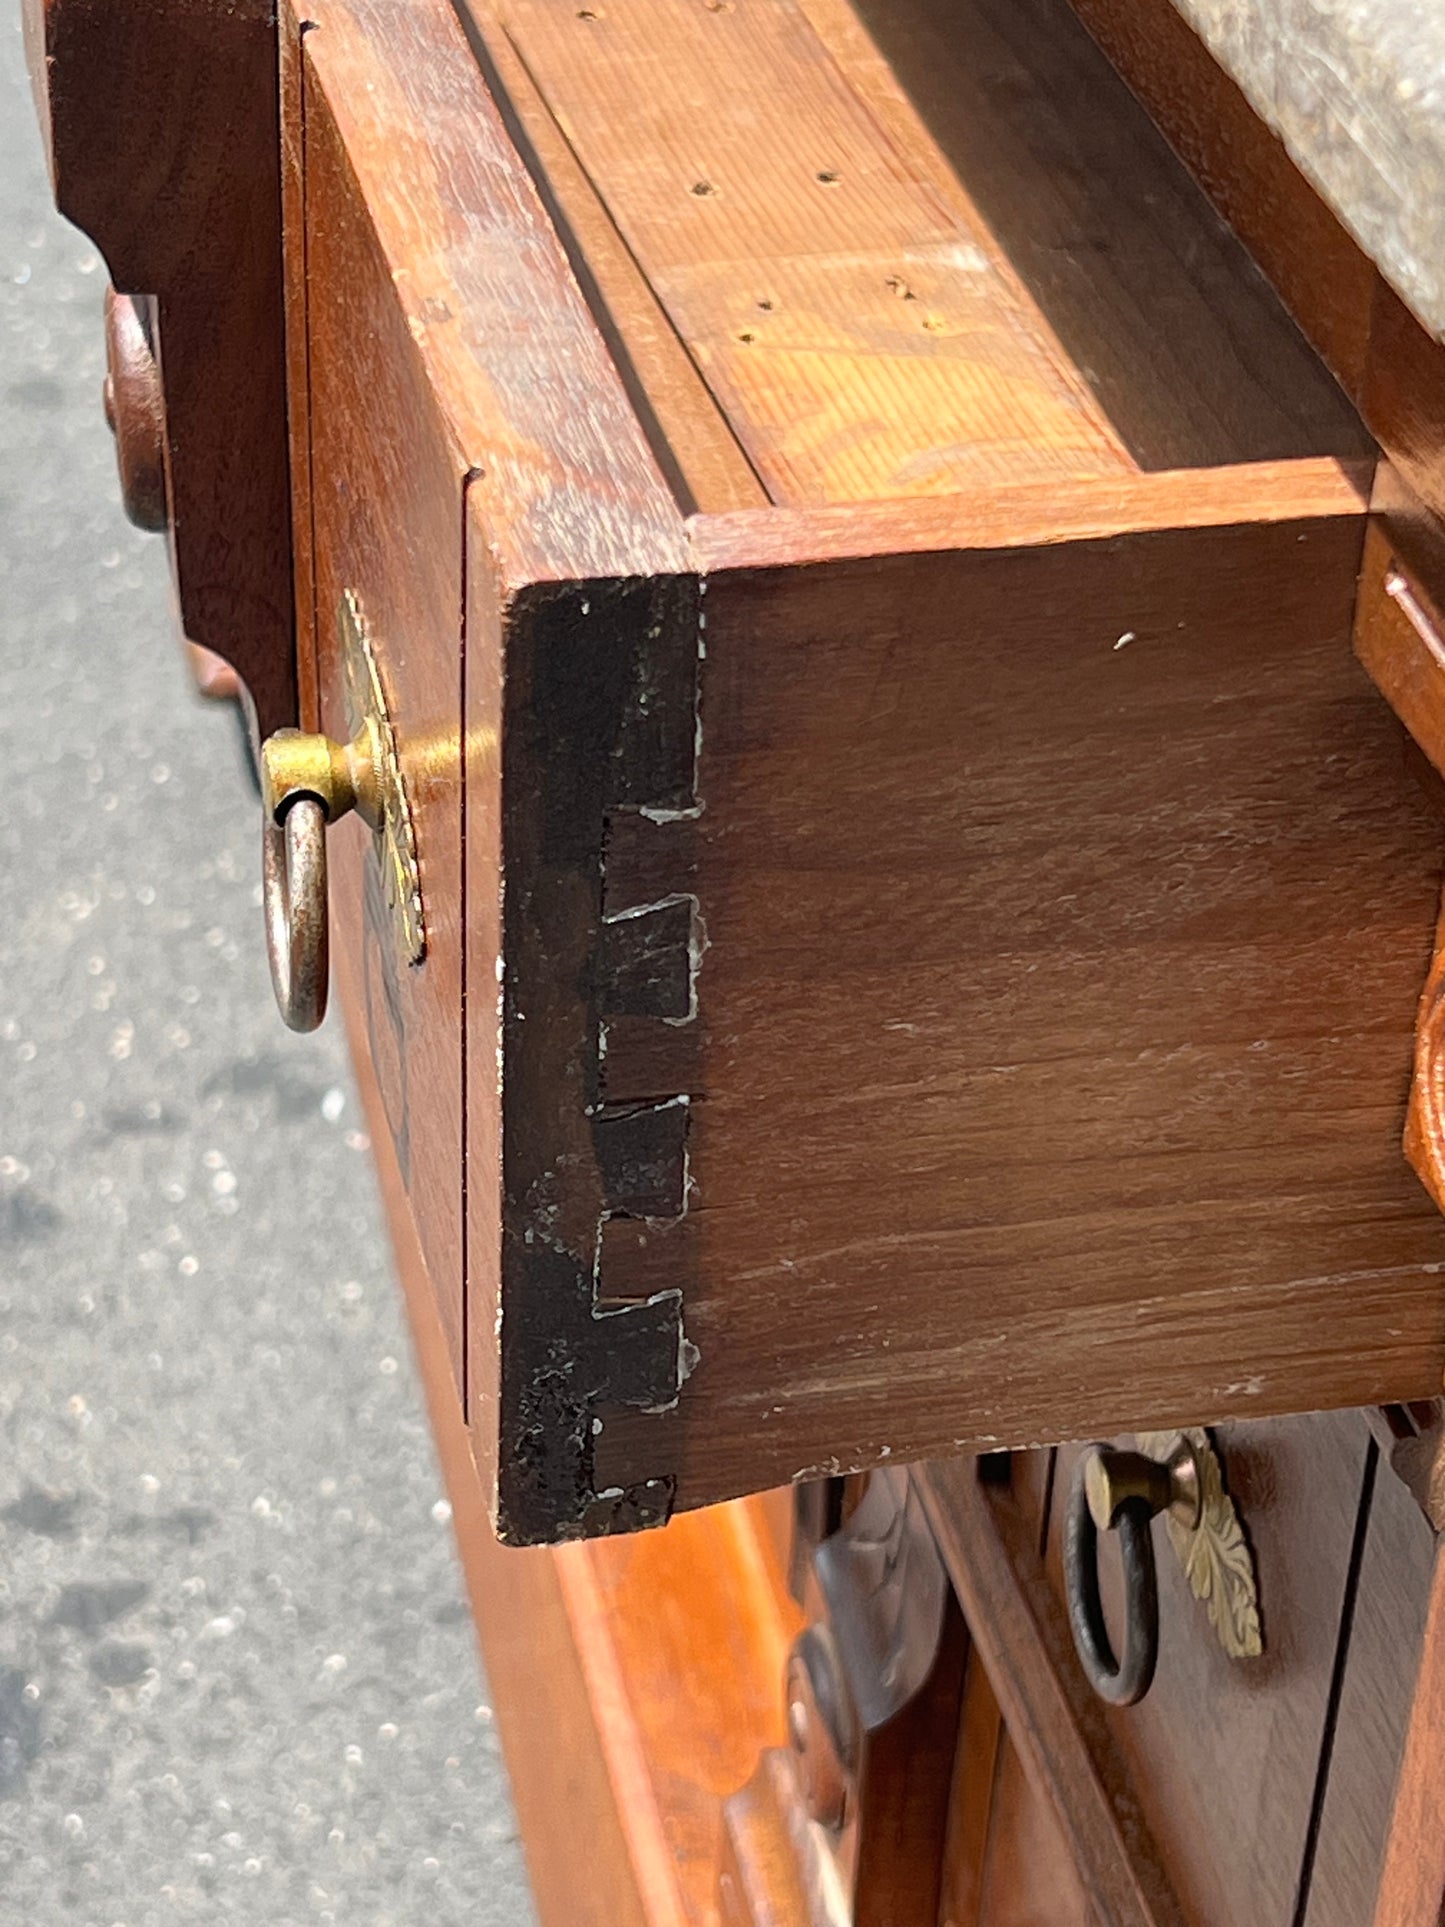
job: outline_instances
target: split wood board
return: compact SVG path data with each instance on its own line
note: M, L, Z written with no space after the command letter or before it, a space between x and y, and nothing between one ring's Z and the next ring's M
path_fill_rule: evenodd
M473 0L466 12L474 47L516 118L518 135L577 259L599 263L591 298L645 392L653 386L659 305L695 364L697 392L687 406L673 371L663 379L658 420L683 481L703 509L735 506L715 458L718 409L772 500L791 504L923 495L1029 476L1362 450L1360 426L1241 249L1062 0L968 0L945 11L922 0L857 11L842 0L598 0Z

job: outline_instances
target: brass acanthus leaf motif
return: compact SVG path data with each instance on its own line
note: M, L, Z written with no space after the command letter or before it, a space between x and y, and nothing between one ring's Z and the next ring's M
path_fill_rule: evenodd
M374 733L384 817L375 839L387 903L402 953L410 964L420 963L426 955L426 925L414 820L398 753L396 736L372 639L356 595L348 589L343 595L338 615L348 720L353 735L368 724Z
M1195 1596L1203 1602L1224 1651L1232 1658L1253 1658L1263 1653L1263 1643L1253 1557L1232 1499L1224 1489L1222 1465L1205 1431L1194 1428L1183 1431L1136 1434L1138 1449L1152 1457L1166 1462L1184 1439L1193 1447L1201 1471L1201 1520L1192 1530L1170 1514L1167 1520L1170 1539Z

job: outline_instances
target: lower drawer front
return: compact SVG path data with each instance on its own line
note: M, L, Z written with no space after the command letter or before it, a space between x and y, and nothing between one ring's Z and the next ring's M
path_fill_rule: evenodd
M1153 1686L1135 1707L1113 1710L1090 1695L1065 1629L1062 1525L1078 1447L1017 1458L1005 1509L1017 1528L1014 1551L1026 1585L1030 1566L1044 1583L1033 1599L1046 1620L1055 1661L1084 1726L1092 1760L1127 1839L1161 1875L1167 1897L1161 1918L1193 1927L1362 1927L1376 1917L1434 1573L1436 1538L1414 1495L1391 1469L1380 1422L1351 1412L1219 1428L1214 1437L1255 1560L1265 1651L1253 1661L1228 1658L1158 1521L1154 1529L1160 1604L1159 1662ZM1067 1831L1046 1789L1031 1781L975 1650L966 1691L941 1927L1058 1927L1091 1920L1089 1871L1071 1854ZM1116 1541L1100 1541L1104 1602L1113 1635L1123 1625ZM1415 1927L1434 1927L1435 1913L1400 1914Z

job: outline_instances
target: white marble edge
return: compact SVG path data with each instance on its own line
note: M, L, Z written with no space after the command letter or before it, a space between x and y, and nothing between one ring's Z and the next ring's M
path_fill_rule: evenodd
M1445 337L1445 0L1173 0L1175 4L1283 143L1293 159L1433 337Z

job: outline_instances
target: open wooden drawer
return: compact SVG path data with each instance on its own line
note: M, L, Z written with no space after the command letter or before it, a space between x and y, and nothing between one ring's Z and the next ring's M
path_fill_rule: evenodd
M305 697L333 736L343 732L337 615L350 595L371 633L414 806L428 954L400 960L362 833L333 875L333 948L386 1111L499 1531L518 1543L606 1532L788 1480L957 1450L1435 1395L1445 1359L1445 1225L1400 1155L1415 1008L1431 955L1443 848L1437 787L1349 648L1372 453L1350 408L1065 6L929 0L513 0L457 18L443 0L313 0L282 18L291 410Z

